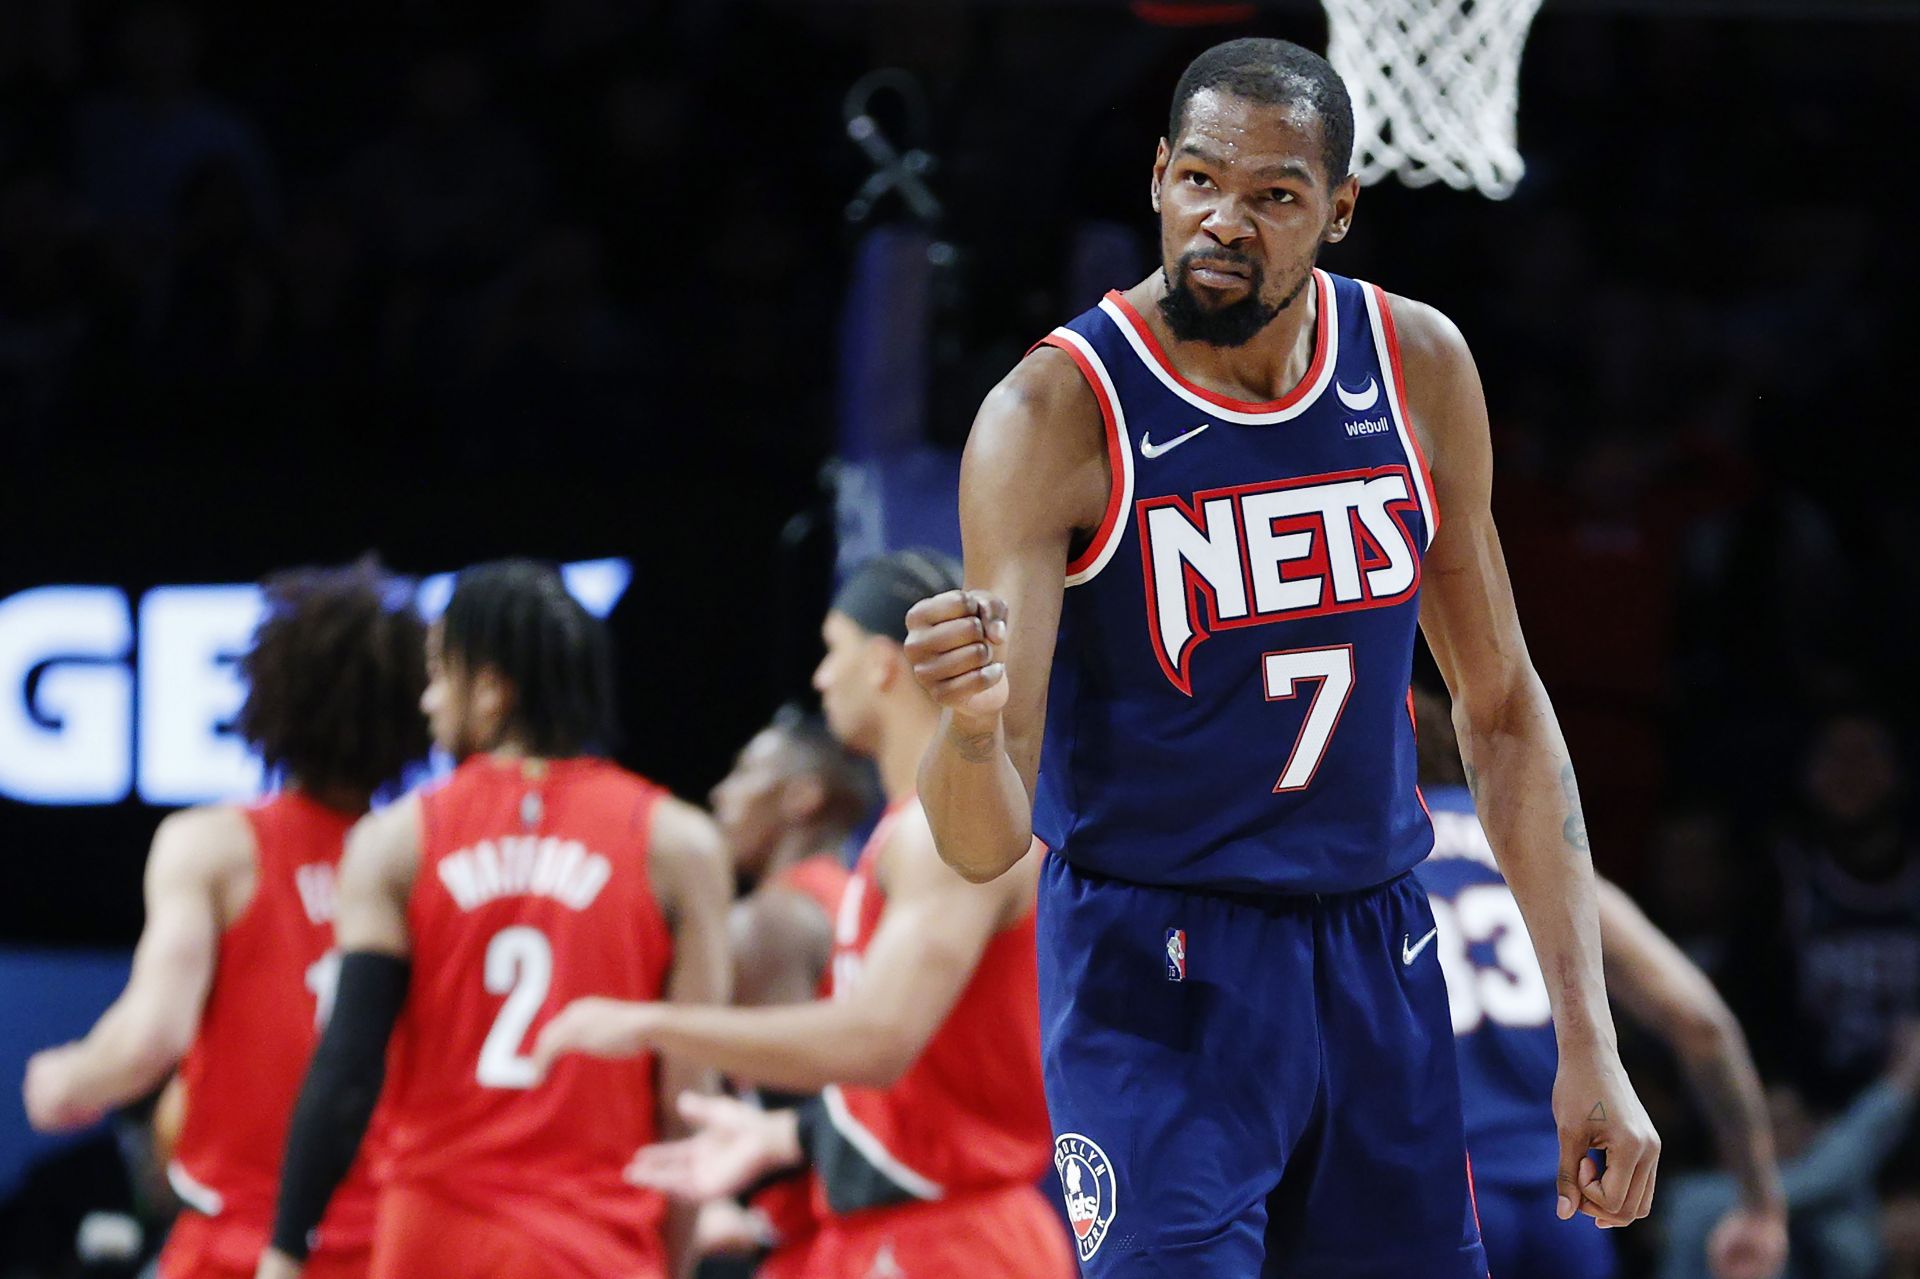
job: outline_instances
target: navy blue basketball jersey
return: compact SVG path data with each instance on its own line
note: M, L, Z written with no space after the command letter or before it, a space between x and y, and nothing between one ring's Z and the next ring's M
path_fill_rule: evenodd
M1558 1058L1548 990L1516 901L1495 863L1493 853L1465 787L1436 787L1426 794L1435 834L1432 854L1414 872L1428 894L1436 925L1434 944L1446 981L1456 1040L1467 1147L1478 1181L1509 1186L1554 1181L1560 1154L1550 1100Z
M1414 867L1431 849L1432 831L1417 794L1409 687L1423 556L1437 522L1429 473L1408 419L1391 314L1379 288L1315 270L1315 353L1301 385L1279 402L1233 401L1182 379L1140 316L1118 292L1044 340L1071 356L1091 385L1104 417L1112 476L1110 502L1094 539L1070 564L1051 682L1035 812L1035 835L1082 870L1143 884L1260 892L1346 892L1380 884Z

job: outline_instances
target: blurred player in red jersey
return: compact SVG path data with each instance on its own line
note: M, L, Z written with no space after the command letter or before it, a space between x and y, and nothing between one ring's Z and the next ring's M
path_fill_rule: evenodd
M343 865L337 930L342 957L337 1003L295 1110L270 1248L260 1257L259 1276L297 1275L309 1232L361 1139L386 1073L386 1153L371 1272L375 1279L653 1279L687 1273L689 1216L622 1179L623 1165L656 1134L655 1100L699 1083L700 1074L671 1060L617 1063L573 1061L542 1079L526 1050L546 1012L582 996L710 1001L727 996L726 873L716 829L702 812L591 753L611 736L610 658L604 629L566 592L556 572L528 561L508 561L465 569L428 641L429 684L424 700L434 739L461 762L452 776L393 805L354 828Z
M426 725L417 708L425 680L422 625L410 607L394 606L400 587L369 560L347 569L285 572L265 582L266 611L241 666L249 690L236 727L281 784L277 792L251 807L219 805L183 810L161 822L146 869L146 920L127 989L83 1041L36 1055L24 1085L28 1115L42 1131L78 1126L151 1090L185 1056L163 1108L169 1179L184 1205L159 1264L162 1279L240 1279L250 1273L268 1235L281 1156L299 1085L332 996L339 955L332 949L335 876L347 831L380 788L397 782L404 767L427 753ZM310 1273L343 1278L366 1275L375 1192L364 1167L354 1167L321 1225Z
M788 705L740 751L730 772L713 788L709 801L743 893L730 912L735 1004L751 1007L800 1003L826 995L835 913L849 877L843 857L848 836L874 803L867 770L834 739L820 720ZM791 1279L804 1274L818 1222L812 1208L813 1184L803 1168L760 1189L744 1209L731 1199L717 1199L702 1209L699 1234L702 1252L749 1253L769 1247L757 1270L762 1279ZM768 1110L798 1104L806 1097L760 1088L756 1099ZM750 1089L755 1081L738 1079L736 1084Z
M633 1176L689 1199L731 1194L774 1169L811 1164L823 1225L805 1272L812 1279L906 1274L918 1279L1057 1279L1074 1271L1063 1227L1033 1185L1051 1161L1052 1142L1041 1090L1033 911L1038 860L990 885L971 885L940 861L915 793L918 763L938 720L934 704L916 685L904 659L905 611L917 597L954 586L958 567L945 557L906 551L869 564L841 589L823 627L828 652L814 675L833 734L876 761L889 806L860 859L836 919L831 1000L784 1008L698 1008L592 999L567 1008L541 1033L536 1063L564 1071L568 1052L618 1058L649 1050L686 1053L733 1075L795 1092L821 1090L818 1100L773 1113L723 1098L683 1098L683 1112L702 1130L696 1137L651 1148L634 1161Z
M833 920L849 877L842 854L848 837L872 805L871 787L864 770L817 720L787 706L740 751L730 772L713 788L709 801L742 893L729 919L735 967L735 1003L751 1006L803 1002L821 994L833 942Z

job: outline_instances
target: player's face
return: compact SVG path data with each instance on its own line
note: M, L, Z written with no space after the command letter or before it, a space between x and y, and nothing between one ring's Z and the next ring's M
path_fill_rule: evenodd
M1322 244L1345 237L1357 195L1357 182L1349 176L1335 185L1326 174L1319 117L1309 105L1265 105L1219 90L1201 90L1188 101L1179 138L1161 140L1154 169L1153 203L1160 216L1163 268L1167 292L1160 309L1178 339L1218 346L1244 346L1302 294Z
M709 793L712 814L728 845L736 873L757 877L761 872L784 823L783 806L789 775L786 746L779 731L771 728L760 731L737 756L732 769Z
M488 713L494 700L491 687L495 681L475 679L462 660L445 650L441 625L436 624L427 631L427 666L428 682L420 700L434 743L458 761L492 747L498 716Z
M460 760L466 755L460 748L462 736L459 709L461 701L460 686L464 681L450 667L444 652L442 627L436 623L428 630L426 650L427 685L421 696L421 709L428 719L430 732L435 745Z
M813 686L821 697L823 711L831 733L852 751L871 756L877 746L877 701L882 681L877 670L874 647L878 639L844 614L830 611L822 627L822 637L827 651L813 674Z

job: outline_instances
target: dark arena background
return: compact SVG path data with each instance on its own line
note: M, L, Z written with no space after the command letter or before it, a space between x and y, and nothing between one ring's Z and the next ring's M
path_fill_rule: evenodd
M1220 38L1261 33L1326 47L1317 5L593 0L483 7L427 0L295 6L0 0L0 1060L14 1088L29 1052L82 1032L118 989L141 921L141 867L155 823L172 807L246 790L256 778L228 731L256 580L277 567L379 555L419 578L510 553L575 564L616 635L623 762L698 800L779 703L804 698L835 573L885 548L956 544L956 454L982 395L1035 339L1156 261L1147 172L1180 68ZM1873 1082L1920 1015L1920 832L1913 819L1920 540L1910 392L1920 5L1859 0L1545 0L1522 59L1517 133L1527 172L1510 199L1386 179L1363 190L1352 235L1321 263L1443 308L1473 343L1494 424L1495 504L1529 641L1579 767L1596 859L1708 971L1740 1018L1781 1116L1783 1157ZM170 1204L141 1161L138 1111L60 1141L33 1136L12 1099L0 1104L0 1276L134 1275L153 1256ZM1920 1276L1920 1146L1897 1124L1873 1149L1828 1151L1866 1191L1861 1276ZM1666 1140L1661 1191L1716 1163L1708 1130L1671 1056L1622 1023L1628 1064ZM1621 1239L1627 1275L1706 1275L1663 1258L1660 1209Z

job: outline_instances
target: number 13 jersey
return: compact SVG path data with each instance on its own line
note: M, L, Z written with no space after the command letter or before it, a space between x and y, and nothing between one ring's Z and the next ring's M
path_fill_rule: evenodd
M388 1079L390 1182L419 1187L507 1221L591 1273L632 1274L636 1254L659 1256L663 1201L624 1182L622 1168L655 1134L653 1058L617 1062L569 1054L537 1085L529 1055L540 1027L571 1000L590 995L645 1002L662 998L671 958L671 937L649 880L649 832L660 788L607 762L588 757L527 763L481 755L467 759L448 779L421 794L422 859L406 912L412 947L410 991L394 1035Z
M1413 728L1408 698L1423 554L1438 523L1430 477L1408 417L1391 312L1379 288L1314 270L1314 356L1300 385L1282 400L1261 404L1233 400L1190 383L1175 370L1142 318L1118 292L1043 340L1071 357L1091 386L1104 419L1111 474L1110 502L1092 542L1071 561L1051 680L1034 833L1080 869L1138 883L1244 892L1346 892L1379 884L1415 866L1432 847L1432 830L1416 791Z

